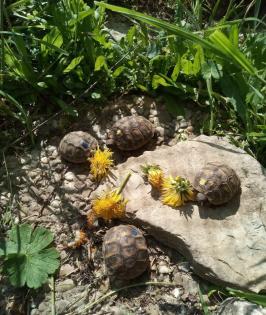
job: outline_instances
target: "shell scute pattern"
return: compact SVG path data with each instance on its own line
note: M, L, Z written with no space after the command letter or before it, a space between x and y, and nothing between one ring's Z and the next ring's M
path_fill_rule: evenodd
M103 247L103 252L105 264L109 275L114 277L118 279L131 279L136 277L143 273L147 267L148 263L148 253L147 249L146 242L141 232L136 227L129 225L122 225L111 228L107 233L104 238Z
M231 200L236 193L240 190L240 180L234 170L228 166L223 164L213 162L207 164L204 168L197 173L194 182L194 188L199 192L205 195L210 203L216 205L220 205L226 203Z
M82 131L75 131L69 133L64 136L59 145L59 151L62 158L67 161L74 163L82 163L86 162L88 158L91 154L91 151L97 148L97 141L94 137L87 133Z
M110 137L114 143L119 149L127 151L134 150L138 149L148 143L154 135L155 129L151 122L145 118L141 116L128 116L122 118L115 123L112 127Z

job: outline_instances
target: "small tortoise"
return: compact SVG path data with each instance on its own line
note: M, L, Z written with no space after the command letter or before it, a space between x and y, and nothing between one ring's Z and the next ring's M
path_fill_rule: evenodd
M145 118L141 116L126 116L117 121L112 127L109 136L108 134L108 138L107 145L116 145L120 150L129 151L138 149L147 144L151 140L154 135L155 131L154 127L150 121Z
M70 162L75 163L82 163L86 162L91 153L92 150L97 148L97 140L89 134L85 132L81 131L76 131L68 133L64 136L59 145L59 152L62 158Z
M228 166L220 163L213 162L207 163L205 167L204 167L196 174L193 187L198 191L197 200L202 202L208 200L211 204L215 205L219 205L224 204L231 200L234 196L240 189L240 180L234 170Z
M139 229L134 226L130 225L120 225L114 227L107 231L104 237L103 244L103 254L106 267L108 275L113 279L128 280L132 279L138 276L144 272L147 268L148 264L148 254L146 242L144 237Z

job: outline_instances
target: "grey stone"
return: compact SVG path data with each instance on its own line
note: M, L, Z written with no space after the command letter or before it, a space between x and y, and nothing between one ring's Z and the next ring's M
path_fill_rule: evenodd
M57 302L56 300L55 306L56 310L56 314L58 314L59 315L64 313L69 304L69 302L65 300L58 300Z
M65 292L74 288L75 286L75 285L72 279L67 279L61 282L56 286L56 290L59 292Z
M49 163L49 159L46 157L42 157L41 159L41 163L44 164L48 164Z
M158 270L159 273L162 274L167 274L171 273L171 269L167 266L165 265L159 265Z
M195 272L202 277L216 284L232 286L257 292L266 288L266 234L265 230L266 218L266 181L262 166L252 157L223 139L215 137L200 136L192 140L179 143L172 147L163 147L155 151L147 151L142 156L129 158L125 163L118 165L114 172L114 178L110 181L109 186L116 187L121 183L128 173L133 173L123 192L124 196L128 200L126 221L142 226L158 240L182 253L190 262ZM159 164L166 174L179 175L188 178L192 183L197 171L204 166L207 161L219 161L227 164L235 170L241 180L241 194L232 199L229 203L215 208L207 205L200 206L195 202L191 202L177 209L172 208L162 204L159 199L153 198L150 186L144 181L140 169L140 165L148 164ZM95 193L107 188L107 184L102 184Z
M70 182L74 180L75 179L75 175L71 172L67 172L64 176L65 180L69 181Z
M256 304L248 302L248 301L241 300L234 298L228 298L221 304L219 308L215 314L218 315L266 315L266 308L262 308L262 307Z
M158 115L158 113L156 109L151 109L150 111L150 115L154 116L153 117Z
M181 120L180 123L180 128L184 129L188 127L188 122L184 120Z

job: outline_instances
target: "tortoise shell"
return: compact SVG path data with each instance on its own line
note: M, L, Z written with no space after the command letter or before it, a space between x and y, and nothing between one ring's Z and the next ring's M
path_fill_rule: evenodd
M204 195L211 204L216 205L220 205L226 203L231 200L234 196L240 189L240 180L234 170L227 165L214 162L210 163L207 163L205 167L203 168L196 174L193 187L200 193Z
M112 126L111 131L109 135L109 141L106 142L109 144L114 144L121 150L127 151L134 150L138 149L145 145L151 140L154 135L155 129L151 122L145 118L141 116L128 116L120 119Z
M120 279L127 280L132 279L138 276L144 272L147 268L148 264L148 252L146 242L144 237L140 230L134 226L130 225L120 225L114 227L107 231L104 237L103 244L103 254L106 267L108 275L116 279Z
M82 131L76 131L68 133L64 136L59 145L59 152L62 158L70 162L75 163L82 163L86 162L88 158L91 154L91 150L96 149L97 145L97 141L94 137L87 133Z

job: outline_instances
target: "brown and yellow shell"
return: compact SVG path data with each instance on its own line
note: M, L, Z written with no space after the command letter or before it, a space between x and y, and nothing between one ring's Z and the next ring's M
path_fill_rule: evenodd
M104 237L103 244L103 254L106 267L108 275L116 279L130 280L140 275L147 269L148 263L148 252L146 242L144 237L140 230L134 226L130 225L119 225L108 230Z
M204 195L211 204L215 205L219 205L224 204L231 200L240 189L240 180L234 170L227 165L220 163L214 162L210 162L212 163L207 163L205 167L204 167L196 174L193 187L200 193Z
M82 163L86 162L88 158L91 154L91 151L97 148L97 140L92 136L86 132L80 131L75 131L69 133L64 136L59 145L59 152L62 158L67 161L74 163Z
M115 144L120 150L129 151L138 149L147 144L151 140L154 135L155 129L151 122L144 117L140 116L126 116L117 121L112 127L109 136L108 144Z

